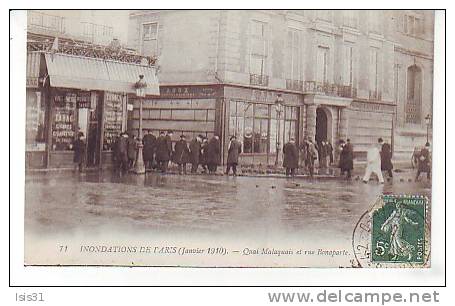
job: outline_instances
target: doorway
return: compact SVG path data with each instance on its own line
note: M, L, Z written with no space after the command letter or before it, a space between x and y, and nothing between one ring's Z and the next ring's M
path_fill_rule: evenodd
M322 142L320 141L324 141L328 139L328 118L326 112L321 108L317 108L316 113L316 129L315 140L318 145Z

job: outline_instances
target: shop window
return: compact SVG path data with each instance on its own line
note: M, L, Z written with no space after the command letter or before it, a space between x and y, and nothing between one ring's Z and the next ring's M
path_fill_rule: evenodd
M104 98L104 125L103 150L112 150L112 147L116 139L119 135L124 129L123 125L124 119L124 108L126 104L126 95L122 94L113 93L107 92Z
M53 108L52 141L52 150L57 151L61 151L72 150L72 144L75 138L77 126L76 104L77 100L77 96L76 92L55 91L52 97Z
M46 142L45 135L45 105L40 92L33 90L27 90L26 93L26 151L44 151Z
M297 125L297 107L284 107L280 117L279 125L274 107L266 104L251 103L240 101L230 101L229 135L236 135L238 140L242 142L242 153L272 153L276 151L277 140L282 147L283 140L288 141L291 137L295 138ZM280 129L279 139L277 138L278 128L278 124Z

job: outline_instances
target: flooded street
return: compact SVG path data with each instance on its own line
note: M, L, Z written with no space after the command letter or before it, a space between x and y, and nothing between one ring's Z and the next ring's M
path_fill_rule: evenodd
M109 172L89 172L84 174L62 173L28 174L26 180L25 233L43 234L75 232L93 234L109 228L120 232L129 231L136 233L177 233L213 236L239 236L257 237L274 236L281 237L311 235L348 239L356 222L381 193L409 193L430 196L430 184L424 179L416 183L407 181L413 173L401 173L396 175L393 183L387 182L383 186L372 180L368 185L356 180L327 179L321 180L248 177L204 176L200 175L188 176L149 174L145 176L127 175L120 179Z

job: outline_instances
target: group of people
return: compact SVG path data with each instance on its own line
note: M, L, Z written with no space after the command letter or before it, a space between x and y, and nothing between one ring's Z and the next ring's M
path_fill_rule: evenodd
M161 131L157 138L149 129L142 140L143 148L143 160L147 170L155 170L166 174L170 162L177 164L179 174L187 174L187 164L191 164L191 173L196 173L201 165L202 172L212 174L217 172L217 168L221 163L221 145L219 137L215 135L209 139L202 135L196 136L188 143L184 134L180 135L180 139L173 145L172 140L173 132L169 130L168 132ZM334 150L330 141L313 142L310 138L305 138L302 144L298 148L294 138L290 138L288 142L283 146L283 166L285 170L286 176L295 176L297 168L302 168L312 177L314 173L316 159L318 162L319 171L323 171L336 162L334 158ZM382 138L378 138L378 142L370 147L367 152L367 162L363 182L368 183L372 174L376 175L380 183L384 183L383 170L391 179L393 175L392 153L390 144L386 143ZM113 156L114 168L121 174L125 173L133 168L137 158L137 151L139 144L139 139L123 131L115 141L113 147ZM349 179L352 175L354 155L354 150L349 138L345 141L341 139L335 151L341 175ZM236 177L239 157L242 152L242 145L235 136L231 136L228 146L227 164L225 173L229 175L231 171ZM72 145L74 152L73 161L77 170L83 171L86 144L84 134L80 131ZM430 145L428 141L419 154L417 174L415 178L416 182L422 172L426 173L429 180L431 175L431 164Z
M180 135L180 139L173 145L172 141L173 131L161 131L157 138L150 129L144 136L142 141L143 147L143 160L147 170L155 170L164 173L168 172L169 163L172 162L178 165L179 174L187 174L187 164L191 164L191 173L196 173L200 165L204 173L215 173L218 167L221 163L221 147L219 137L216 135L209 139L202 135L198 135L188 143L184 134ZM113 158L115 167L121 174L126 172L132 168L137 157L138 140L124 132L122 132L114 144L113 151Z

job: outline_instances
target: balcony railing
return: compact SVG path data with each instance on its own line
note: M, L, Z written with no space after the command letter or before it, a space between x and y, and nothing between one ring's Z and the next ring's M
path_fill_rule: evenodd
M250 74L250 85L264 86L268 86L269 81L269 77L265 75Z
M35 30L42 30L61 34L65 33L65 18L59 16L51 15L36 11L30 10L27 13L27 17L28 29L32 31Z
M382 95L381 92L377 91L371 91L370 89L369 94L369 100L380 101L382 99Z
M286 89L290 90L299 91L303 91L303 81L297 80L286 79Z
M351 86L347 85L332 84L313 81L304 81L304 90L305 92L321 94L331 96L343 97L348 98L354 98L357 94L357 90Z

